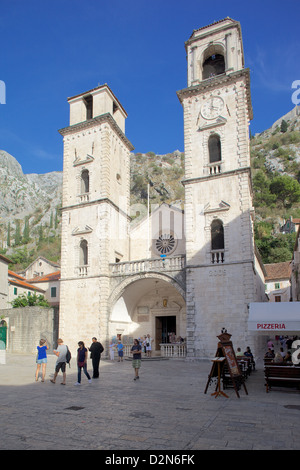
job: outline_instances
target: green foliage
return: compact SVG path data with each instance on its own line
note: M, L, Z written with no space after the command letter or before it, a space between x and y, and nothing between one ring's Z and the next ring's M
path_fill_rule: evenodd
M253 178L254 201L254 205L255 207L267 205L270 206L274 206L276 201L276 195L271 193L270 188L270 181L262 170L259 170Z
M49 303L48 302L44 297L43 295L37 295L34 291L34 294L29 294L28 292L27 296L25 293L20 295L15 299L11 302L12 307L14 308L32 306L50 307Z
M285 133L287 131L288 127L287 122L284 120L281 121L280 131L283 133Z
M296 238L296 233L288 234L266 235L256 239L256 244L261 256L264 263L267 264L288 261L292 259L293 254L293 250Z
M282 175L274 178L270 184L270 192L276 195L277 199L282 203L285 208L290 208L295 203L300 202L300 185L297 180L287 175Z
M17 246L21 244L21 239L20 224L20 220L16 220L15 238L15 246Z

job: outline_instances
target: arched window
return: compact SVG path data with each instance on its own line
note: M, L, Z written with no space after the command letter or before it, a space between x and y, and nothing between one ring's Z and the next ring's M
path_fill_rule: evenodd
M212 163L221 161L221 146L220 137L218 134L214 134L209 137L208 143L209 155L209 163Z
M212 222L211 227L211 249L214 250L224 250L224 231L223 224L221 220L216 219Z
M88 244L86 240L82 240L80 243L80 251L79 262L80 266L84 266L88 265Z
M87 170L83 170L81 174L81 194L88 193L89 191L89 171Z
M203 63L203 80L214 76L219 75L225 72L225 63L224 56L221 54L213 54L206 58L206 59Z

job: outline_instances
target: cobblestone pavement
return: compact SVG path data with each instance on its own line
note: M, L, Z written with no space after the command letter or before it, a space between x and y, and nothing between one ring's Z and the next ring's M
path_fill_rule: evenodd
M130 361L125 360L121 363L102 360L100 367L100 378L89 383L83 374L81 386L73 386L77 378L74 358L71 367L67 369L67 385L61 386L60 374L55 385L51 383L56 357L49 355L48 359L46 381L35 382L35 355L6 354L6 364L0 364L0 425L1 433L0 450L61 450L150 451L183 451L188 453L200 450L295 450L300 448L300 394L295 390L274 390L267 394L264 386L263 369L257 369L246 381L248 396L242 388L239 399L232 388L225 391L230 397L211 397L212 387L204 394L207 379L211 366L210 362L188 362L181 360L143 361L138 382L133 380L134 374ZM91 360L87 365L91 372Z

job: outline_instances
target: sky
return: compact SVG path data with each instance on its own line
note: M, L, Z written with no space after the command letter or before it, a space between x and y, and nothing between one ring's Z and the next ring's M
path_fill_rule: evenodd
M292 101L292 83L300 78L300 39L299 30L300 0L254 0L250 2L233 0L109 0L0 0L0 28L1 34L0 57L0 148L14 156L21 165L24 173L44 173L63 170L63 142L58 130L69 125L69 106L67 98L107 83L129 115L126 121L126 135L135 148L134 152L165 154L177 150L184 152L183 109L175 92L187 87L187 68L185 44L194 30L229 16L241 23L246 68L250 68L252 104L254 115L250 128L252 134L262 132L295 106Z

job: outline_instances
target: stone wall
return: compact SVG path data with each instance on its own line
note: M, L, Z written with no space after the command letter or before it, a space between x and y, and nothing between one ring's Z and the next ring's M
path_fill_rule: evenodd
M0 311L1 315L6 321L8 326L7 333L7 351L14 353L35 353L37 345L42 337L47 339L50 353L57 346L56 342L58 337L58 309L54 308L32 307L25 307L23 308L4 309Z

